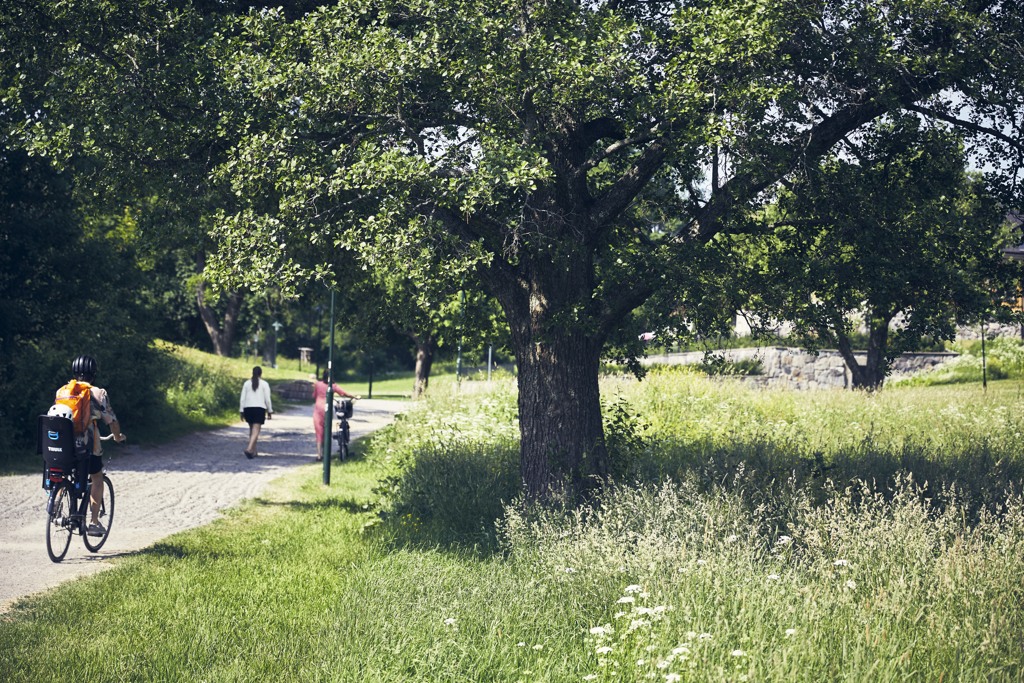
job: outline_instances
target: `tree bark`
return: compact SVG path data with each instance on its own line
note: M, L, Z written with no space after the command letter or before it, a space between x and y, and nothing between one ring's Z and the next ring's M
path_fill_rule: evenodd
M567 501L576 501L601 482L607 475L607 455L603 433L598 376L601 344L572 334L558 334L516 345L518 369L518 403L521 437L521 473L527 493L533 499L550 501L564 497Z
M416 354L415 375L413 393L413 398L420 398L427 390L436 348L436 341L432 336L425 339L415 339L417 350Z
M201 281L196 287L196 301L200 316L209 335L216 355L224 357L230 355L240 311L244 296L241 292L237 291L231 293L227 298L227 305L222 321L218 320L216 311L208 305L205 299L205 286Z

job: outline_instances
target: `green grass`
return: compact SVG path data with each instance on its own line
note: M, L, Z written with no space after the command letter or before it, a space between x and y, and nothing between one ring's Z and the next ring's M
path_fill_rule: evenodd
M209 527L176 535L96 576L24 601L0 623L0 680L568 681L1024 680L1024 587L1024 503L1011 489L1020 485L1021 389L1016 382L994 382L984 394L978 385L895 388L878 393L752 391L732 380L713 380L682 372L656 372L644 382L607 380L604 388L622 481L582 510L543 511L515 502L515 398L507 383L464 385L435 397L362 448L362 456L334 469L331 488L321 487L319 467L302 467ZM916 474L919 466L943 478L941 485Z

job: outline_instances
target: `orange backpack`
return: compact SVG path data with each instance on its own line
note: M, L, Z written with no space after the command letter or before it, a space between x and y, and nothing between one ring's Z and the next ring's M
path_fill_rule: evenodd
M91 384L73 379L57 391L55 402L66 406L71 410L75 436L79 437L85 434L90 425L91 417Z

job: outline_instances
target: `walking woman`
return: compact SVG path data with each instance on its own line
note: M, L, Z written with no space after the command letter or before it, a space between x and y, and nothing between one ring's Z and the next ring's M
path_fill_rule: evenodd
M257 453L257 440L265 419L271 419L273 410L272 409L271 394L269 386L265 381L261 381L262 371L261 367L257 366L253 368L251 380L247 380L242 387L240 399L240 412L242 420L248 422L250 429L248 445L243 454L250 459L254 458Z
M313 396L314 401L313 418L316 442L317 461L322 461L324 448L324 431L327 406L326 399L328 392L328 383L330 375L329 370L324 370L321 380L314 383ZM336 384L333 384L333 391L336 395L354 399L360 398L349 393Z

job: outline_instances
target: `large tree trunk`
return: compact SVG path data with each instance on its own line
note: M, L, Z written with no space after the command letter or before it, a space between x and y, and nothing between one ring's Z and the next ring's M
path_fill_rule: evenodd
M592 264L584 249L552 267L551 260L534 266L525 257L515 266L506 265L490 272L492 288L507 315L518 368L518 402L521 440L520 467L527 495L534 500L553 501L563 498L570 502L577 501L604 479L608 471L598 382L600 358L603 349L604 331L586 311L593 297Z
M413 398L419 398L426 392L428 385L435 353L436 351L436 341L432 336L425 339L414 338L417 349L416 355L415 374L413 393Z
M852 388L872 391L881 388L888 373L889 365L887 357L889 324L891 318L875 318L870 321L868 345L865 362L862 366L856 359L849 338L843 334L839 335L839 351L851 373Z
M568 500L575 500L602 481L607 473L607 455L604 440L598 378L601 344L570 333L548 335L544 338L515 344L518 369L518 402L521 437L521 472L528 495L534 499L548 500L565 495Z
M227 304L222 321L218 320L216 311L205 302L205 285L201 282L196 287L196 300L201 319L213 344L215 354L224 357L230 355L234 339L239 314L244 297L240 291L232 292L227 298Z

